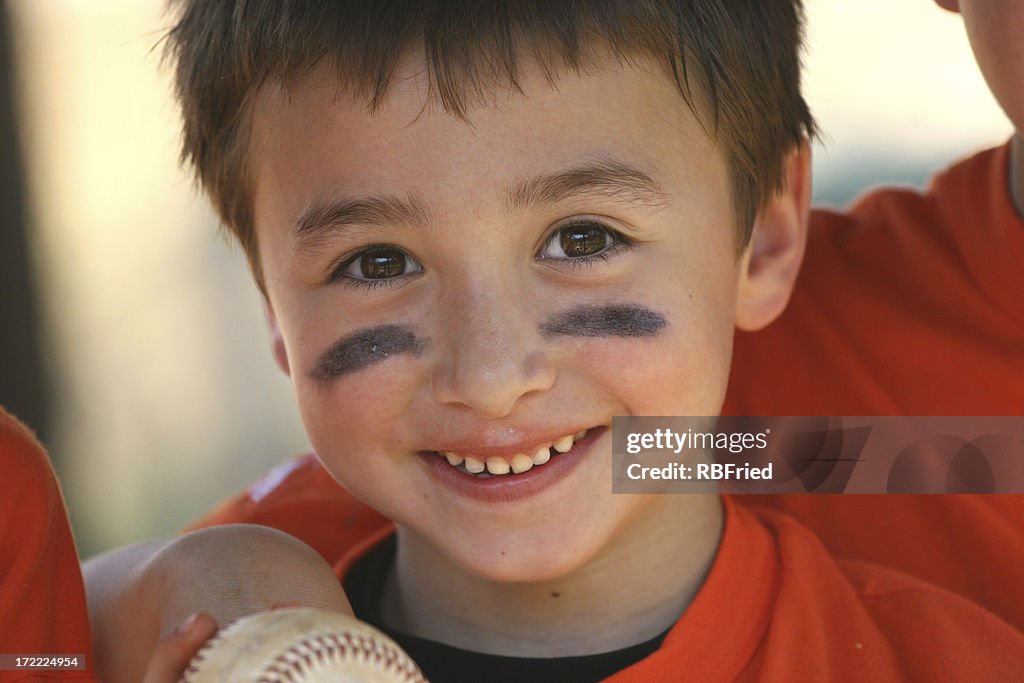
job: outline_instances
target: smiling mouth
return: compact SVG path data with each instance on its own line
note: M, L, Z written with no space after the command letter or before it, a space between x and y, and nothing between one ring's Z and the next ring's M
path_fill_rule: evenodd
M510 457L496 456L476 457L471 454L462 454L451 452L435 452L437 456L441 457L456 470L479 479L506 476L511 477L528 472L535 467L543 466L552 458L570 451L575 443L581 440L587 435L589 430L584 430L574 434L570 434L557 439L552 443L540 445L529 452L520 453Z

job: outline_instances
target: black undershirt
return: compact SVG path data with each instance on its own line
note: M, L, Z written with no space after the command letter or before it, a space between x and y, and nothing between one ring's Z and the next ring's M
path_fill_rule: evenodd
M391 637L415 660L431 683L472 683L478 681L494 683L589 683L600 681L648 656L659 648L667 631L653 639L624 649L592 655L551 658L529 658L477 653L395 631L384 624L380 616L380 608L385 579L394 561L396 540L392 537L374 548L351 568L344 583L356 617L376 627Z

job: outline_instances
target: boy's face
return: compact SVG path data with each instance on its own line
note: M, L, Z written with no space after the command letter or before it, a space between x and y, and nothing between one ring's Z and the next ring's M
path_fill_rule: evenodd
M287 90L265 88L254 110L250 171L259 249L281 362L291 376L309 438L328 470L355 495L469 570L499 581L556 577L588 562L633 525L652 498L611 494L610 425L614 415L714 415L719 411L726 385L738 300L765 294L747 278L747 255L739 256L725 159L686 107L668 75L645 60L634 68L606 62L586 77L562 74L553 88L536 69L523 69L522 92L496 91L488 104L472 107L461 121L426 99L426 78L418 61L403 62L386 99L374 114L341 92L334 77L320 73ZM522 465L559 439L586 431L571 449L523 473L476 477L449 463L439 452Z

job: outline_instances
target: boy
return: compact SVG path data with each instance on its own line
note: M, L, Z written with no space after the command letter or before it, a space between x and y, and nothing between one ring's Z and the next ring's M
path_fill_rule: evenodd
M240 237L266 299L276 358L292 379L307 431L323 465L352 495L394 523L375 518L353 499L333 526L335 567L359 616L392 633L434 680L694 680L1010 676L1024 661L1024 636L968 602L903 576L831 559L808 533L784 516L748 510L715 496L613 496L610 491L610 423L613 415L713 415L724 400L733 328L761 328L783 310L800 260L809 191L806 137L814 128L798 89L798 8L791 2L714 3L492 3L347 6L189 2L171 37L186 120L185 149L226 222ZM146 548L128 564L109 557L94 580L130 595L132 568L179 542Z
M1017 131L1009 143L963 162L937 178L926 195L898 189L871 193L845 215L823 210L812 212L808 250L792 302L780 318L763 332L738 335L725 411L732 414L823 414L998 415L1019 413L1024 403L1024 321L1021 310L1024 281L1015 274L1024 254L1024 104L1019 74L1024 61L1020 37L1024 22L1019 3L942 1L941 7L961 11L983 74ZM1024 538L1024 505L1020 496L958 496L741 497L738 502L778 506L817 532L836 556L860 558L891 566L968 597L1024 631L1024 596L1018 588ZM276 511L289 505L289 494L281 490L256 502L243 495L212 519L266 521L316 544L327 557L334 551L329 535L284 520ZM301 490L307 517L339 506L337 486L310 457L291 465L304 476Z
M59 680L95 681L84 591L74 542L57 481L44 449L24 425L0 407L0 586L0 681ZM38 668L18 664L15 658L41 655L79 659L70 669Z
M967 159L938 175L924 194L903 190L881 190L865 196L845 215L820 210L813 215L805 262L791 302L781 318L761 333L737 335L733 373L725 410L734 414L829 415L1020 415L1024 407L1024 279L1020 275L1024 244L1024 4L994 0L939 0L940 7L961 12L981 73L1017 131L1009 143ZM891 496L781 496L767 501L797 517L816 532L836 555L866 559L905 571L969 597L1024 631L1024 595L1019 580L1024 558L1024 497L1015 495Z

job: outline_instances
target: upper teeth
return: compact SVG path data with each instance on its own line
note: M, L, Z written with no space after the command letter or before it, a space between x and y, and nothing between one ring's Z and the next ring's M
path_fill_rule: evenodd
M531 457L525 454L518 454L514 456L509 464L511 471L517 474L527 471L533 467L535 463ZM493 472L489 466L488 470Z
M468 473L479 474L485 471L492 475L519 474L530 470L535 466L543 465L549 461L552 454L552 448L557 453L564 453L569 451L575 442L580 440L587 434L585 430L573 434L567 435L555 440L552 444L539 446L533 453L520 453L508 458L500 456L481 457L469 455L463 456L453 452L443 452L442 454L451 466L456 467L462 466Z
M564 453L571 449L574 441L574 435L567 435L555 441L553 445L553 448L560 453Z

